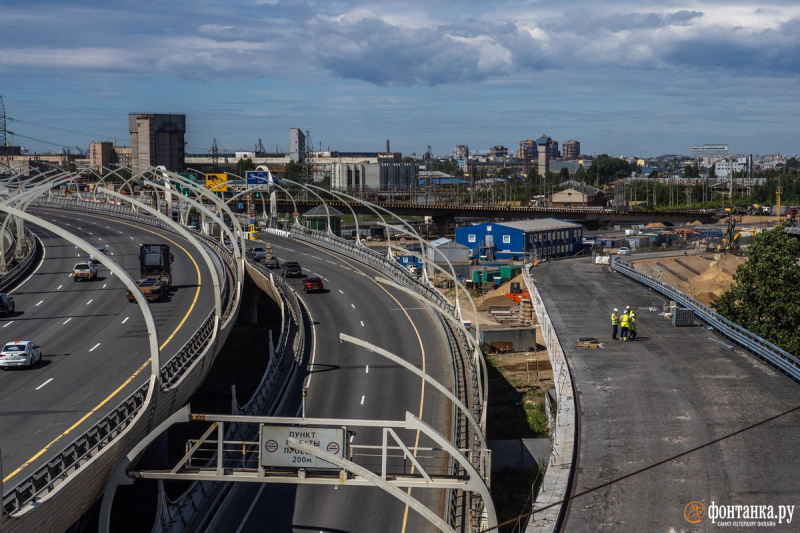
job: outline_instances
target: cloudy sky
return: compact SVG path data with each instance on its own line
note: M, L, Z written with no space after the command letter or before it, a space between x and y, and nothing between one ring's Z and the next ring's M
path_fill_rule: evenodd
M437 155L451 153L455 144L468 144L474 152L499 144L516 149L520 140L547 134L557 140L579 139L584 153L631 155L687 154L691 143L729 143L733 152L800 152L800 4L795 0L749 1L507 0L485 1L401 0L382 2L350 0L134 0L68 3L4 1L0 10L4 29L0 44L0 86L15 143L42 151L113 138L129 145L128 112L174 112L187 114L189 152L207 152L214 137L226 150L252 149L260 137L267 150L288 149L288 128L309 129L314 146L349 151L379 151L390 138L393 150L422 154L430 144Z

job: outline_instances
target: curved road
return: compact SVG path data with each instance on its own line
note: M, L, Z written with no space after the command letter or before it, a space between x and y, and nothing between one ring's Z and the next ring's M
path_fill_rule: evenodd
M452 387L451 357L438 320L421 302L403 293L376 283L373 278L380 273L355 261L302 242L278 237L270 237L278 259L299 261L306 275L317 274L323 276L327 293L304 295L300 278L287 280L306 304L314 323L316 354L313 363L309 365L310 379L305 416L319 417L403 420L406 410L420 416L445 436L450 437L451 406L448 400L410 372L360 348L339 342L340 331L371 342L405 358L447 386ZM218 526L221 532L261 532L268 525L268 531L329 532L351 531L414 532L436 531L424 518L378 488L247 484L241 486ZM444 510L444 491L414 490L410 493L442 517ZM352 428L357 432L350 444L381 444L380 429ZM380 471L379 452L360 450L353 461ZM420 451L419 459L441 472L442 459ZM299 406L295 403L284 415L299 415ZM416 436L412 433L403 442L414 444ZM424 438L419 440L419 447L430 446Z
M598 488L571 501L564 530L574 532L659 531L705 531L716 529L707 516L699 524L690 524L684 517L684 508L691 502L722 505L778 505L797 505L797 473L800 469L798 410L756 427L752 425L800 406L800 386L739 348L729 349L725 340L703 326L674 327L669 320L648 309L652 307L661 312L664 298L604 266L579 261L558 261L537 267L531 272L571 366L576 388L579 412L578 454L572 495ZM621 310L627 305L636 311L639 338L634 342L616 342L611 339L610 314L615 306ZM605 343L602 349L578 349L578 338L595 336ZM645 470L625 479L614 481L641 469Z
M74 282L70 275L76 261L87 258L81 250L51 233L28 224L44 243L45 257L34 273L12 291L16 307L15 315L0 321L0 342L31 339L42 347L43 361L30 369L15 369L0 373L0 443L6 489L16 485L23 477L45 462L145 382L149 376L149 352L146 327L138 306L127 301L123 284L100 263L96 282ZM108 257L127 270L135 280L139 274L139 243L168 243L174 256L172 293L168 301L150 305L156 323L163 361L179 350L213 309L213 297L209 272L196 249L182 238L157 228L103 216L34 208L32 213L58 225L94 245L107 248Z

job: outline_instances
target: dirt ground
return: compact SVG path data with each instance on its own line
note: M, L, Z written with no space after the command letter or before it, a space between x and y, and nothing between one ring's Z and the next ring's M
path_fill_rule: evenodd
M544 347L535 352L523 352L504 354L493 354L494 365L503 375L507 380L518 388L525 388L531 386L550 386L543 382L549 381L552 385L553 374L548 354Z
M738 265L746 261L747 257L728 254L708 253L678 257L670 257L639 260L632 263L637 270L652 276L686 293L705 304L708 305L730 287Z

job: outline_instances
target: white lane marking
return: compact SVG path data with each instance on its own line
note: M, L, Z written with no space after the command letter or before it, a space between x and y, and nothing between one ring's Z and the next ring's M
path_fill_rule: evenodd
M86 305L88 305L92 303L93 299L90 299L87 303Z
M123 232L122 231L118 231L118 233L122 234Z
M363 321L360 321L362 327L365 327L365 325Z
M393 308L388 310L392 311L417 310L423 310L427 308Z
M45 301L43 300L39 302L34 306L38 306L37 307L43 303Z
M113 252L109 252L111 253L109 254L113 256L115 254Z
M266 484L262 484L257 493L246 513L243 518L239 526L236 531L236 533L241 533L252 511L258 502L260 498L262 492L266 486Z
M123 324L129 320L129 317L127 317L122 321L122 325Z
M72 320L72 317L68 318L64 323L63 321L63 325L65 325L70 321Z
M67 275L69 276L67 277L72 277L73 274L71 273Z
M4 328L9 326L14 322L13 320L8 322L2 327Z
M342 290L340 288L339 291L341 294L344 294Z
M363 405L365 400L365 396L362 395L360 404Z
M135 238L131 236L130 239L132 240Z
M108 229L112 229L108 226L104 226Z
M91 352L95 350L95 349L101 345L101 343L98 343L88 351Z
M91 232L89 232L89 235L93 235L93 233Z
M355 305L351 303L352 308L355 309Z
M349 441L351 443L352 443L355 435L353 434L351 434Z
M37 391L42 388L53 380L55 378L50 378L34 390L38 390Z
M318 259L323 260L323 258L317 256L311 255L311 257Z
M102 241L104 239L100 238L99 237L99 241Z
M63 286L64 285L59 285L56 290L60 290Z
M110 275L113 276L114 274L113 270L111 273L110 271Z
M366 372L364 373L369 373L369 365L366 365Z
M104 284L102 288L104 288L102 289L106 288L107 284Z
M327 262L331 264L336 264L335 262L328 260L324 260Z
M351 270L352 269L348 267L343 265L338 265L341 267L347 270Z

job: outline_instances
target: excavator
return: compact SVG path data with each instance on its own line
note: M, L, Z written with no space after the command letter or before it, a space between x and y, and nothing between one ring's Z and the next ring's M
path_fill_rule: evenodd
M724 253L734 253L739 251L739 239L742 233L735 231L736 224L733 216L729 216L728 219L726 233L722 240L722 243L717 246L717 251Z

